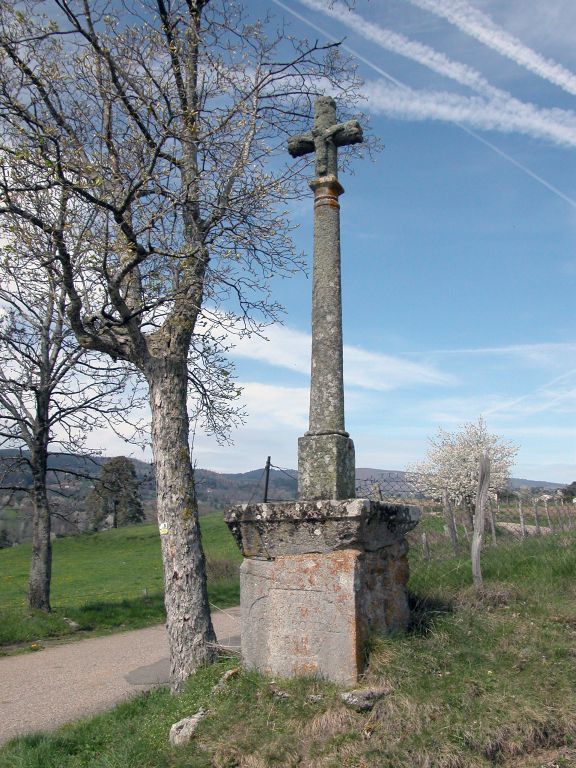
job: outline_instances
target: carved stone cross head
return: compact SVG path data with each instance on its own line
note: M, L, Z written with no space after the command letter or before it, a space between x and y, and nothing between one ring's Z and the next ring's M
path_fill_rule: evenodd
M337 124L336 119L336 105L333 97L321 96L316 99L315 106L314 128L310 132L290 138L288 142L288 151L293 158L315 152L315 170L317 178L332 175L337 178L338 173L337 164L337 147L354 144L363 142L362 129L358 121L353 120Z

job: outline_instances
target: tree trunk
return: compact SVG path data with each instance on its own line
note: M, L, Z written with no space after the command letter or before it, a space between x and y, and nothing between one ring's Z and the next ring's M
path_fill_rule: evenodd
M46 486L47 462L47 450L44 446L31 451L31 466L33 479L32 496L33 511L32 522L32 554L28 590L28 608L50 612L50 594L52 555L51 536L51 521Z
M447 489L445 490L443 496L443 511L446 525L449 535L452 547L455 555L458 555L458 538L454 516Z
M472 504L466 501L464 505L464 518L467 518L469 527L473 530L474 526L474 510Z
M474 530L471 549L472 571L474 584L477 588L481 587L483 582L482 577L480 559L480 555L482 544L485 520L485 508L488 494L490 478L490 459L485 453L480 460L480 469L477 495L476 500L474 520Z
M169 639L171 688L174 693L181 690L187 678L200 666L213 660L216 654L216 639L211 620L207 591L204 557L198 520L198 511L189 446L189 426L187 408L187 379L186 358L169 357L165 359L157 358L148 363L147 377L150 389L150 401L152 417L152 447L156 471L157 507L163 562L168 635Z
M464 531L465 537L468 543L471 541L471 537L470 532L466 523L466 517L468 516L467 511L466 513L462 507L460 517L461 524Z

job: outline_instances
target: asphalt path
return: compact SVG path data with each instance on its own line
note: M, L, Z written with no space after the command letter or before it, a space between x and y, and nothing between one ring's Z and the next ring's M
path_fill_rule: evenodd
M55 729L68 722L99 713L138 693L169 682L168 646L165 628L161 625L102 637L91 638L46 648L34 653L0 658L0 743L18 735ZM213 613L212 619L219 643L223 646L240 650L240 609L236 607Z

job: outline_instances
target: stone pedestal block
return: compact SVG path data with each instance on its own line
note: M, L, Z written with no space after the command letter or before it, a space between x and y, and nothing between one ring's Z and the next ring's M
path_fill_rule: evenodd
M414 505L388 503L359 498L340 500L326 500L245 504L234 506L225 512L225 519L244 557L271 559L283 555L297 555L311 553L324 553L341 549L379 550L399 542L408 531L413 529L420 519L421 509Z
M332 433L319 435L311 434L304 435L298 439L298 489L299 499L305 500L326 499L350 499L355 497L355 456L353 440L343 434Z
M385 632L404 629L409 619L406 586L408 578L407 545L404 538L375 552L363 552L357 549L345 549L323 554L284 555L273 560L245 559L241 567L242 651L245 665L274 676L315 675L346 685L355 683L362 670L365 642L371 632Z
M245 559L241 567L242 652L245 664L266 674L282 676L317 675L339 683L355 683L361 671L366 639L372 632L383 633L405 629L409 619L407 592L408 572L406 532L417 526L421 511L417 506L351 498L237 505L226 512L225 519Z

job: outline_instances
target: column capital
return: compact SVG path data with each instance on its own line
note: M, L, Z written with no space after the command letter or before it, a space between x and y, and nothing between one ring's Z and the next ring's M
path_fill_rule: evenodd
M330 174L325 176L316 177L309 182L309 186L317 197L319 192L325 192L337 196L337 197L344 193L344 189L335 175Z

